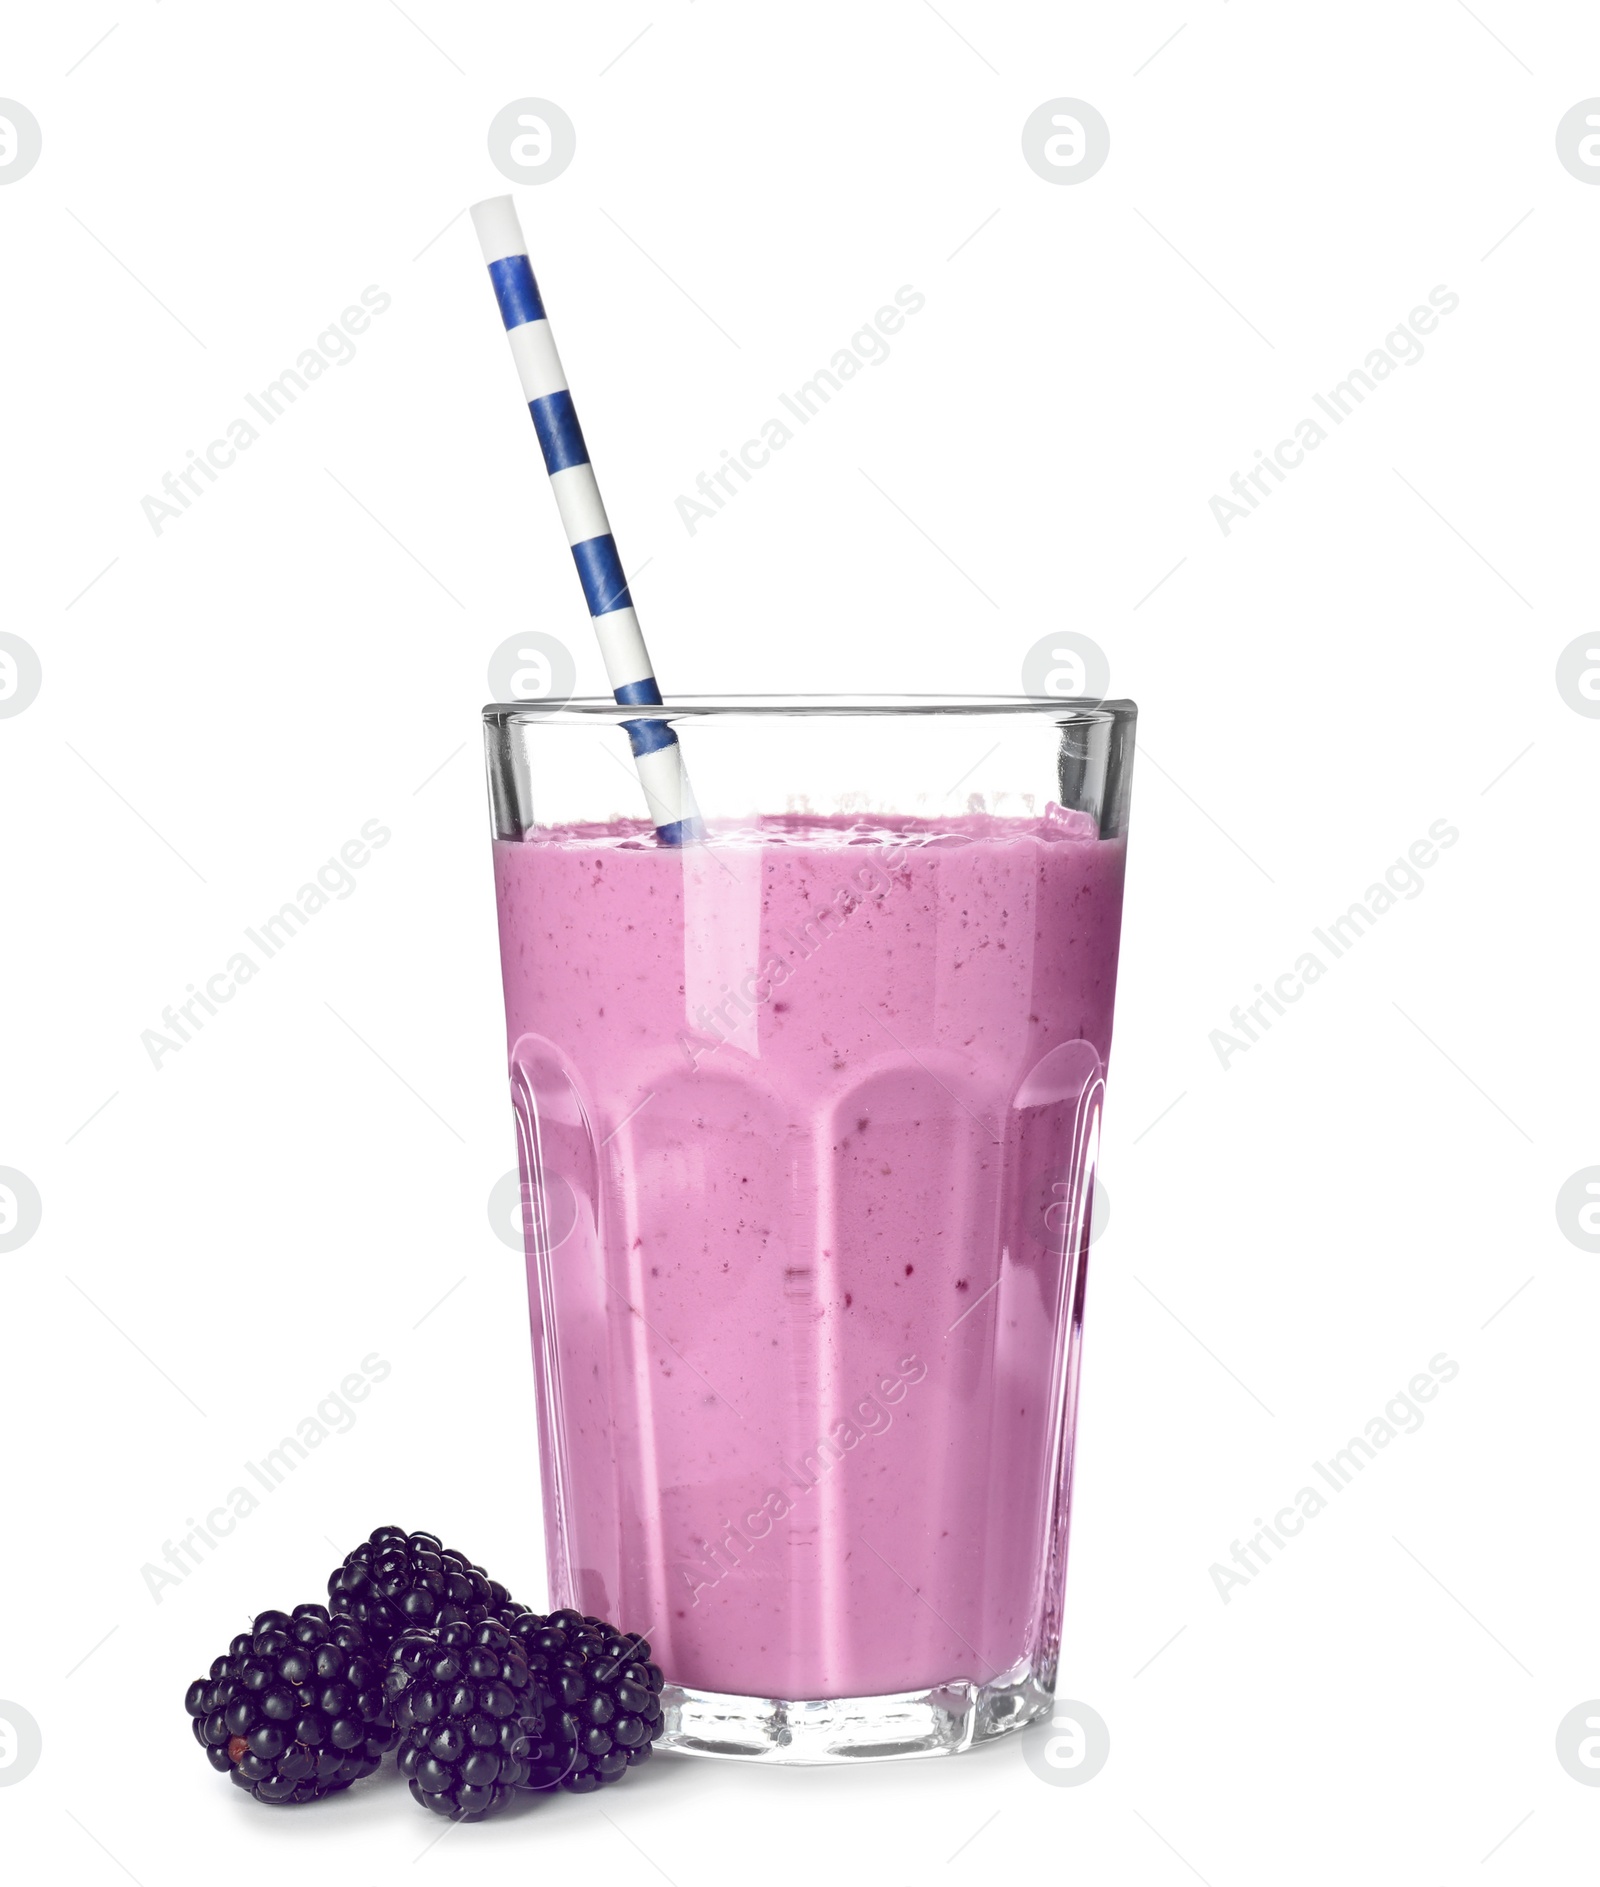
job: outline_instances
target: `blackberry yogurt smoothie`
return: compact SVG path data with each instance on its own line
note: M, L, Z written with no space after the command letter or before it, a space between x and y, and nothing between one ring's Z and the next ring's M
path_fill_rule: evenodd
M530 1205L529 1267L553 1601L647 1632L672 1685L742 1699L881 1699L945 1686L1049 1691L1065 1547L1079 1307L1102 1074L1110 1046L1125 842L1053 803L1042 816L861 819L767 816L682 850L658 846L647 823L571 824L495 842L495 869L513 1090Z

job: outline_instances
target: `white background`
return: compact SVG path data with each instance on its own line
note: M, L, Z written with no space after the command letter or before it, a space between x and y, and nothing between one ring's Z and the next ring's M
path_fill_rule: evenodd
M1600 18L1576 5L1185 0L1129 7L673 0L585 6L109 0L11 13L0 83L44 128L37 168L1 191L6 629L38 651L43 690L0 729L6 905L0 1161L38 1186L41 1229L0 1259L7 1547L0 1570L0 1694L42 1725L43 1759L0 1798L8 1867L95 1882L435 1879L919 1880L1040 1868L1086 1881L1455 1883L1592 1879L1600 1798L1557 1763L1556 1724L1600 1689L1592 1354L1600 1260L1562 1235L1557 1189L1597 1160L1594 793L1599 727L1557 693L1557 655L1593 626L1596 227L1600 197L1557 161L1556 123L1600 87ZM566 174L516 192L660 675L672 689L1016 690L1023 653L1052 630L1092 635L1143 712L1105 1176L1112 1211L1094 1262L1063 1688L1109 1723L1111 1760L1083 1787L1047 1787L1009 1744L953 1762L796 1774L665 1759L601 1797L555 1799L445 1839L391 1776L303 1814L260 1811L206 1768L179 1707L182 1690L254 1610L314 1597L332 1560L380 1521L436 1529L532 1599L542 1583L521 1266L488 1223L488 1192L513 1161L477 721L490 651L530 625L569 642L588 693L602 678L464 206L509 187L485 155L490 117L530 94L559 102L579 136ZM673 504L906 283L928 298L893 348L693 537ZM158 1072L140 1036L371 818L394 835L333 906ZM1283 1556L1223 1604L1208 1571L1442 1350L1460 1375ZM1461 841L1294 1010L1224 1071L1207 1039L1439 818ZM141 1571L371 1352L393 1370L340 1433L158 1605ZM1460 307L1260 509L1224 537L1208 505L1442 283ZM140 506L372 284L393 298L357 346L158 536ZM1023 120L1060 95L1094 103L1112 131L1099 175L1060 188L1023 163Z

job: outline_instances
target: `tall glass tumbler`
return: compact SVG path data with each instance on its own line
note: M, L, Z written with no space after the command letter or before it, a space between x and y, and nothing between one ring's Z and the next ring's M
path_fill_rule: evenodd
M729 697L679 701L659 712L678 729L710 841L674 850L657 843L639 800L623 724L639 712L596 700L485 709L512 1098L519 1135L551 1600L647 1634L667 1677L665 1747L788 1763L954 1753L1049 1712L1059 1644L1089 1218L1115 987L1135 713L1133 704L1002 699Z

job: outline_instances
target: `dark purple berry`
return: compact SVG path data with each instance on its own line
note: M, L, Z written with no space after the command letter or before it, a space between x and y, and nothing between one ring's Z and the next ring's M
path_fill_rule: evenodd
M605 1621L564 1609L544 1617L511 1604L497 1614L523 1648L532 1675L548 1697L543 1736L530 1754L528 1780L519 1786L529 1790L563 1789L584 1794L620 1779L627 1769L647 1760L664 1724L661 1702L662 1672L649 1661L651 1647L644 1638L622 1632Z
M276 1611L260 1614L252 1631L235 1637L227 1657L214 1661L210 1676L189 1686L184 1703L210 1763L263 1803L298 1803L314 1800L371 1773L396 1740L381 1686L358 1692L352 1686L357 1675L370 1681L377 1671L361 1626L349 1617L331 1616L321 1605L305 1605L288 1614Z
M379 1527L348 1555L327 1581L331 1607L363 1624L370 1645L382 1656L403 1631L465 1621L474 1624L494 1615L496 1608L511 1603L507 1590L457 1552L443 1547L438 1537L427 1533L408 1534L395 1527Z
M392 1644L385 1690L400 1739L399 1766L417 1800L436 1812L460 1820L478 1820L498 1809L529 1779L529 1757L543 1732L545 1700L528 1667L521 1645L506 1627L493 1620L473 1622L462 1619L429 1630L407 1630Z

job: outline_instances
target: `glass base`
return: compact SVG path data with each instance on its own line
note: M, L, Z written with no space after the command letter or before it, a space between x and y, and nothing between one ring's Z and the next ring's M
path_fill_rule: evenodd
M792 1766L953 1755L1020 1729L1051 1713L1054 1688L1026 1666L981 1685L962 1679L912 1692L855 1698L787 1701L700 1690L668 1683L663 1692L664 1726L657 1748L704 1756Z

